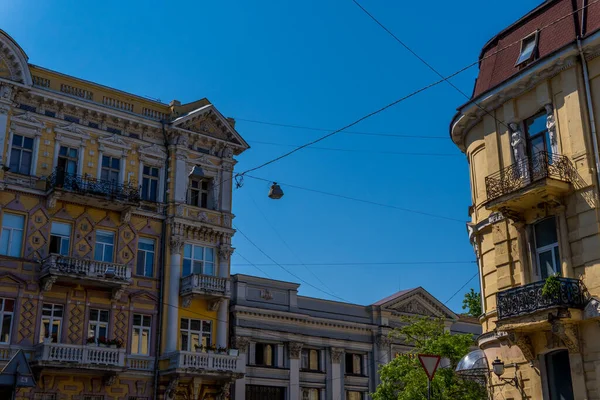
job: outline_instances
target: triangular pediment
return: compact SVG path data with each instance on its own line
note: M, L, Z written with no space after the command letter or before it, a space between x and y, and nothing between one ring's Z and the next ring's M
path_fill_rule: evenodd
M18 285L18 286L22 285L26 285L26 281L13 274L9 273L4 273L0 274L0 282L1 282L6 285Z
M56 131L66 134L75 134L76 138L77 137L85 139L89 139L90 138L89 134L81 129L75 123L71 123L66 125L58 127L55 128ZM70 135L70 136L74 136L74 135Z
M153 294L149 292L144 290L142 290L131 293L129 297L131 301L135 301L133 300L144 302L150 302L157 303L158 301L158 297L157 297Z
M24 125L31 126L38 128L40 128L44 127L44 125L41 121L34 117L28 112L24 112L24 113L16 115L15 115L11 118L11 122L15 123L20 123Z
M113 134L113 135L107 138L102 138L97 140L102 144L107 145L113 147L117 147L125 149L129 149L130 145L128 144L120 138L117 134Z
M396 314L433 317L437 318L452 319L456 319L459 317L442 303L422 288L418 288L381 305L381 308Z
M231 143L237 147L248 148L248 145L232 126L226 118L211 104L209 104L190 112L185 115L178 118L173 121L173 126L179 128L196 133L208 136Z
M140 148L139 150L140 154L147 156L159 158L165 158L166 154L164 150L159 145L155 144L150 144L152 145L145 146Z

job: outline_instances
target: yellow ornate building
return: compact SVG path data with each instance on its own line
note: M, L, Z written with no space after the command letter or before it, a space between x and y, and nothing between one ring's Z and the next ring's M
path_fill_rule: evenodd
M21 348L27 355L38 385L32 389L19 389L16 398L42 400L76 399L81 400L214 399L227 397L229 384L243 374L245 368L236 351L228 348L228 300L230 296L230 261L233 213L231 207L234 157L249 147L234 128L234 121L225 117L206 99L184 104L174 100L168 105L29 64L26 54L5 32L0 31L0 340L0 360L4 363ZM0 398L8 398L7 388L0 388Z
M480 318L484 333L477 341L486 354L490 369L495 365L497 374L490 373L493 399L600 399L600 233L599 191L600 163L598 137L600 113L600 5L585 1L552 0L545 2L491 39L481 51L478 76L472 98L460 107L450 126L451 139L469 158L472 194L468 232L479 262L484 313Z

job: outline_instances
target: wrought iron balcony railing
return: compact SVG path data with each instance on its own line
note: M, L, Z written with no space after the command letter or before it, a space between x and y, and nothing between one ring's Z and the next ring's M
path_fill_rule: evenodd
M138 203L141 199L140 194L140 190L137 186L130 184L122 184L115 181L108 181L94 178L88 175L78 175L66 172L58 167L47 179L47 189L61 189L80 194L87 195L97 196L113 200L117 200L127 202Z
M574 170L571 162L568 157L544 152L539 152L534 155L511 165L485 178L487 197L488 201L513 192L528 186L537 181L548 178L568 182L572 182L574 177Z
M560 283L558 293L552 296L545 296L541 293L546 281L541 281L503 291L497 293L497 311L499 320L525 315L538 311L555 307L568 308L583 309L589 300L589 294L585 286L581 280L569 278L558 278Z

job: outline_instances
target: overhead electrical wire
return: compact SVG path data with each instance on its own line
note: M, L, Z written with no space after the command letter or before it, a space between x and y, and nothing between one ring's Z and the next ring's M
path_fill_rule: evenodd
M304 265L309 266L330 266L334 267L339 266L375 266L373 265L382 266L405 265L423 265L442 264L446 265L451 264L473 264L477 261L399 261L395 262L346 262L330 263L326 262L320 263L279 263L280 265L287 266L300 266ZM233 263L232 266L275 266L278 264L270 263L250 263L246 264L240 263Z

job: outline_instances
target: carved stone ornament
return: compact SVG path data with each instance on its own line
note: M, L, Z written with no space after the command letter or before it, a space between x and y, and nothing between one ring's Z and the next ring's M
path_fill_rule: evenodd
M600 318L600 302L596 298L592 298L584 308L583 317L585 319Z
M112 300L117 301L119 301L124 292L125 292L126 286L121 286L112 290Z
M545 104L545 108L547 115L546 126L549 134L550 142L552 146L553 150L557 143L556 126L556 121L554 115L553 108L552 104Z
M184 298L182 302L182 307L185 308L189 308L191 305L192 300L191 296L188 296Z
M103 381L104 385L104 386L109 387L115 384L117 380L117 376L115 375L107 375L109 376L105 376Z
M208 220L208 215L207 213L203 211L199 211L197 215L197 217L198 221L203 222L207 222Z
M533 363L536 360L535 353L530 337L527 334L516 332L508 334L509 341L520 349L524 357L529 363Z
M132 213L132 209L133 208L129 207L128 208L121 212L121 216L120 217L121 223L128 224L131 220Z
M234 249L231 245L227 244L222 244L219 248L219 257L224 261L229 261L230 258L234 250Z
M181 217L184 215L184 208L183 204L178 204L176 207L176 216Z
M179 384L179 380L176 378L172 378L169 382L168 386L165 390L165 397L170 400L174 400L176 394L177 388Z
M289 355L290 359L299 359L300 357L303 346L303 344L298 342L290 342L288 346L289 350Z
M246 353L247 350L250 342L249 338L241 336L234 336L232 342L233 348L238 349L240 353Z
M222 299L216 299L218 300L214 300L207 303L208 305L208 311L217 311L222 301Z
M170 242L170 248L172 253L177 254L181 254L185 242L182 236L172 236Z
M397 311L410 314L422 315L433 316L437 316L435 314L419 302L413 299L397 306L392 307Z
M556 335L560 338L564 345L568 349L569 353L576 354L580 353L580 345L578 329L576 325L572 324L563 324L557 320L553 320L552 323L552 333Z
M53 285L57 280L57 276L52 275L46 277L41 280L41 285L42 291L49 291L51 290Z
M6 101L11 101L13 91L11 86L4 84L0 86L0 99Z
M53 192L47 196L47 203L46 205L48 209L52 209L56 207L57 201L61 198L61 194L57 192Z
M228 159L232 159L233 157L233 151L229 146L225 146L223 149L222 153L222 157Z
M377 335L376 341L377 347L380 349L386 349L390 346L391 342L391 339L387 336L383 335L379 335L378 337Z
M220 391L217 396L217 400L228 400L230 397L230 392L231 384L232 383L228 382L224 384L223 385Z
M340 363L342 358L344 354L344 350L342 349L336 348L332 348L330 349L331 353L332 363Z
M269 290L265 288L266 289L261 289L260 293L260 297L265 300L271 300L273 299L273 295L272 294Z

